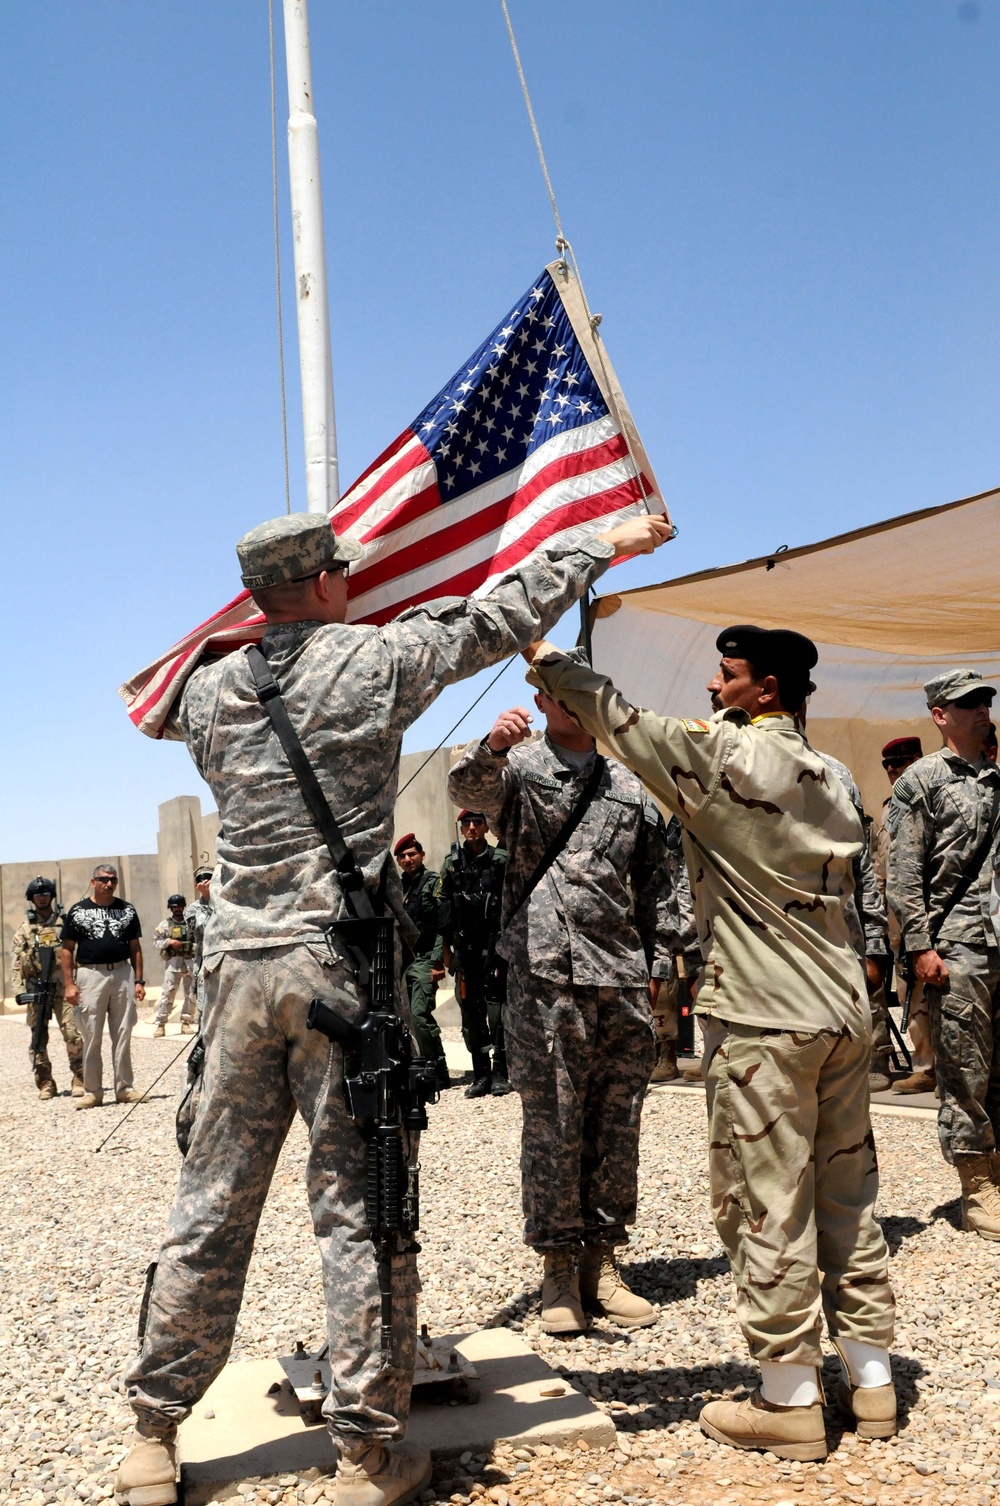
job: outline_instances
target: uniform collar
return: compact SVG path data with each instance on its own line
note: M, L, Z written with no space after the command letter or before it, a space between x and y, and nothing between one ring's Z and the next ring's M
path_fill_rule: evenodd
M975 763L971 763L952 749L946 747L938 750L943 758L952 766L960 771L967 771L978 778L1000 773L996 764L987 761L982 757Z
M546 731L543 737L543 742L550 757L559 766L556 772L566 771L569 776L574 777L589 770L593 760L596 756L596 746L592 748L587 760L579 769L567 759L560 748Z

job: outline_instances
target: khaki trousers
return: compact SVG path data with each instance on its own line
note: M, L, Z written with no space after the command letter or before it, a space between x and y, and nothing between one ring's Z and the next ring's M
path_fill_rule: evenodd
M131 1033L136 1021L132 967L129 961L110 966L78 966L76 981L81 994L77 1015L83 1042L83 1080L85 1092L101 1098L103 1091L102 1041L105 1019L111 1036L114 1085L116 1096L132 1086Z
M893 1336L894 1300L888 1277L888 1251L874 1211L878 1187L877 1164L869 1111L869 1041L830 1031L808 1034L731 1025L713 1018L705 1021L706 1081L710 1126L710 1180L714 1220L732 1265L740 1322L754 1359L820 1366L821 1308L833 1339L843 1336L887 1349Z

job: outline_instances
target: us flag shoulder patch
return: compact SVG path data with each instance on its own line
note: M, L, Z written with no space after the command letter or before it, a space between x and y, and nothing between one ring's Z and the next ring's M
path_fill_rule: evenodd
M691 733L707 733L710 729L710 723L704 720L698 719L682 719L682 723L685 729Z

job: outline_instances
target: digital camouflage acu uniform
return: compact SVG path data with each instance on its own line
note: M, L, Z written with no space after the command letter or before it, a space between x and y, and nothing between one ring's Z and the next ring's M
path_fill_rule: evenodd
M668 1081L677 1076L676 1058L681 990L689 991L697 982L702 962L698 941L696 917L682 839L682 827L676 817L672 816L666 826L665 841L669 897L668 902L670 959L668 963L656 965L653 975L662 979L653 1011L653 1023L658 1056L651 1077L651 1082Z
M886 895L888 859L891 843L887 822L892 797L890 793L883 802L879 817L873 819L870 830L869 841L872 857L872 865L879 891L887 905L888 942L895 966L897 996L901 987L910 988L909 982L905 980L906 952L902 947L899 923L894 911L888 904ZM934 1073L934 1063L929 1013L923 984L914 980L910 997L908 1031L911 1047L912 1065L914 1072Z
M845 911L852 942L863 965L868 957L877 959L884 970L889 961L888 928L885 898L877 883L870 841L870 829L866 819L860 790L849 768L835 757L819 750L813 750L839 778L858 816L864 835L864 846L855 864L854 891L845 902ZM873 1074L883 1074L882 1087L886 1086L884 1075L888 1073L891 1046L884 986L868 995L872 1019L871 1062Z
M246 655L236 651L192 674L166 731L182 735L217 801L221 823L203 967L206 988L204 1085L152 1289L143 1349L127 1375L130 1402L145 1433L168 1438L223 1367L230 1350L256 1227L278 1155L297 1107L310 1133L307 1187L322 1262L333 1378L323 1409L334 1439L349 1448L402 1435L408 1411L415 1342L415 1258L398 1256L394 1273L394 1364L381 1367L376 1260L364 1217L365 1143L344 1105L342 1048L304 1025L309 999L319 995L348 1018L359 1010L353 973L324 943L323 929L346 912L330 857L256 696ZM614 554L611 545L594 541L541 551L482 598L447 599L413 608L383 627L296 622L268 627L262 645L310 763L373 892L388 861L402 736L443 688L503 659L546 631L603 571ZM255 530L250 540L281 532L283 518ZM388 887L399 901L399 880L389 861ZM317 561L303 558L294 573L305 576Z
M432 970L442 967L442 941L439 931L440 883L437 873L422 866L415 874L402 874L401 880L405 907L419 934L411 946L403 945L403 964L413 1030L421 1055L436 1063L445 1063L445 1054L440 1031L434 1013L437 984L432 977Z
M887 897L899 920L902 950L910 954L934 948L947 964L949 978L943 988L926 987L939 1096L938 1132L945 1159L952 1164L956 1155L986 1155L1000 1147L1000 954L990 920L991 862L982 845L1000 813L1000 770L984 759L973 765L946 747L921 758L902 773L894 785L887 821L891 841L887 873ZM973 873L976 853L984 853Z
M501 901L507 857L504 847L487 845L483 852L475 856L465 841L445 858L441 871L442 935L452 951L456 997L461 1011L463 1040L472 1059L474 1080L490 1073L490 1051L502 1052L501 1012L506 991L506 968L502 961L498 965L496 949L500 928Z
M655 1054L648 997L649 967L669 960L666 913L667 887L662 818L634 776L618 762L609 762L595 796L571 838L523 906L518 899L546 849L565 824L593 767L593 752L581 769L571 765L548 735L495 757L482 742L467 747L448 775L451 802L483 810L508 855L503 894L503 934L496 950L509 964L503 1022L510 1078L523 1103L521 1171L526 1243L541 1250L578 1249L581 1243L623 1244L635 1219L640 1113Z
M528 676L640 774L649 789L680 817L692 857L692 886L705 966L695 1010L707 1018L710 1175L715 1224L733 1265L739 1318L754 1358L819 1367L821 1305L834 1338L843 1336L885 1348L891 1340L894 1306L887 1275L887 1247L873 1213L878 1179L868 1100L870 1017L861 967L848 928L844 902L853 890L852 867L864 844L859 819L843 788L786 714L770 714L754 721L735 707L704 720L667 719L631 706L603 677L552 652Z
M191 928L194 939L194 949L192 959L192 964L199 1023L204 1009L204 988L202 976L202 969L204 957L204 939L207 922L215 910L210 900L204 900L199 896L184 912L185 919Z
M55 914L47 924L26 917L15 931L12 943L12 991L14 995L27 991L40 976L38 946L52 946L55 950L51 976L55 984L50 1023L58 1026L65 1044L74 1089L82 1093L83 1041L75 1022L74 1008L64 1001L62 975L59 963L59 938L61 917ZM54 1084L48 1049L32 1054L29 1046L35 1083L40 1090ZM28 1004L26 1022L30 1031L36 1023L36 1005Z
M154 945L164 961L164 972L161 993L155 1016L156 1025L164 1024L169 1017L178 988L182 987L181 1021L188 1024L194 1021L196 1009L196 997L194 969L195 933L186 916L192 907L187 906L180 926L169 916L157 925L154 932ZM170 944L176 941L182 942L183 951L177 952Z

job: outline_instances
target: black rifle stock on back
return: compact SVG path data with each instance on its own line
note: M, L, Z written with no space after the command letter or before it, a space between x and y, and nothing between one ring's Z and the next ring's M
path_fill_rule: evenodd
M394 919L390 916L339 921L329 928L332 942L354 959L359 990L369 1009L356 1023L345 1019L318 998L311 1002L306 1026L321 1031L344 1050L344 1089L348 1110L367 1141L366 1218L376 1251L381 1310L381 1364L392 1364L392 1259L395 1254L414 1253L420 1249L413 1237L419 1227L419 1165L408 1161L405 1139L427 1127L426 1103L437 1100L438 1086L434 1064L414 1055L409 1030L393 1008L393 961Z
M31 1054L36 1057L47 1050L49 1026L57 983L55 968L56 949L51 946L38 946L37 951L40 972L34 987L16 996L16 1003L26 1005L35 1004L36 1011L30 1045Z

